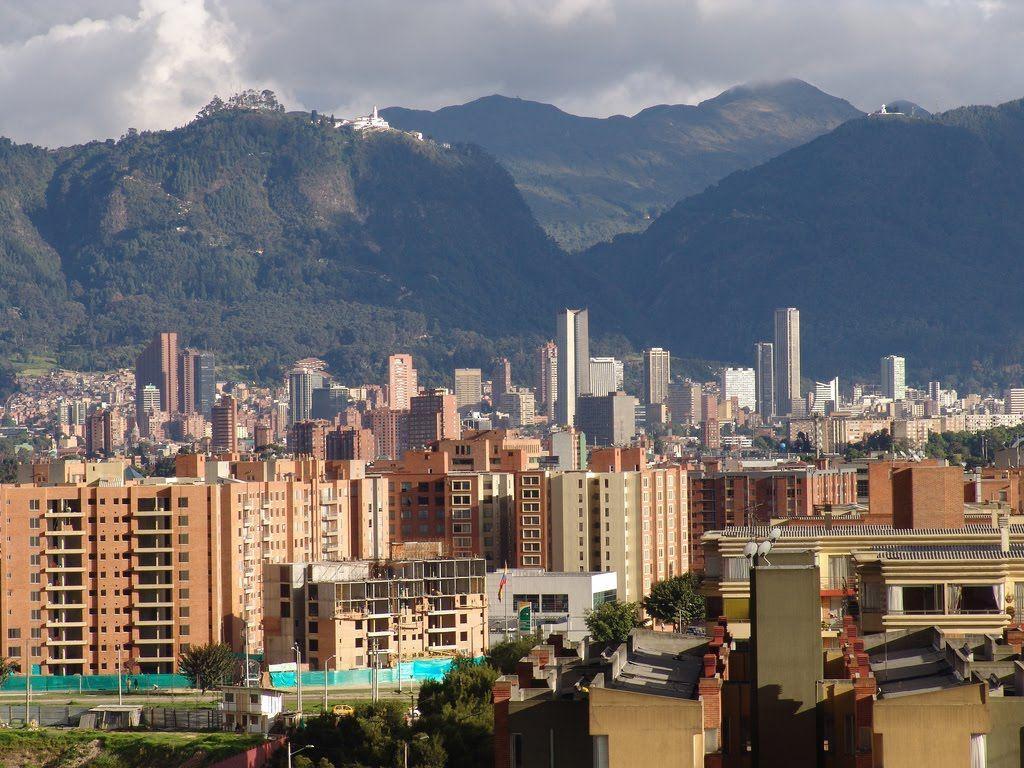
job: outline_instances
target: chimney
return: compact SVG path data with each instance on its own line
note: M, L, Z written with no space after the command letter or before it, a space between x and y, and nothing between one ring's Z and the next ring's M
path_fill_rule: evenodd
M1000 545L1002 553L1008 553L1010 550L1010 541L1009 518L1008 514L1000 514L998 520L998 527L1000 535Z

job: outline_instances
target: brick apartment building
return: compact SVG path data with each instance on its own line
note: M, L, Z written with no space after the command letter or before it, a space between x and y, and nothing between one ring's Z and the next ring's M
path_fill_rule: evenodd
M191 644L224 641L240 651L247 645L254 652L262 648L262 571L265 563L380 556L387 550L387 498L381 478L364 477L361 466L334 466L329 480L326 464L313 462L206 462L203 456L183 456L177 478L125 481L110 475L93 485L0 485L0 551L5 565L0 573L0 632L6 655L38 665L44 674L100 674L115 671L119 646L126 670L141 672L173 672L179 653Z

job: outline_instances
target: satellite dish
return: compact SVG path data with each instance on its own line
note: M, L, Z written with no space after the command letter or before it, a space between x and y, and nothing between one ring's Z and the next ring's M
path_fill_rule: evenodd
M744 553L745 557L749 558L753 558L757 554L758 546L756 542L750 541L745 545L744 549Z
M756 555L761 557L769 565L771 565L766 556L772 547L772 542L766 540L758 543L756 550Z
M777 541L781 535L781 527L773 527L768 534L768 540L773 543Z

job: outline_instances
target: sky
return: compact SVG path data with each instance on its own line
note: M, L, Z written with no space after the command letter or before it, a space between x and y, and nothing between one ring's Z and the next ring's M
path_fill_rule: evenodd
M934 111L966 104L995 104L1024 96L1024 0L5 0L0 6L0 135L22 142L56 146L122 135L128 127L150 131L185 124L215 94L226 97L245 88L272 89L289 109L313 109L345 116L367 113L373 105L436 108L495 93L547 102L582 115L631 114L658 103L695 103L739 83L799 77L868 111L901 97Z

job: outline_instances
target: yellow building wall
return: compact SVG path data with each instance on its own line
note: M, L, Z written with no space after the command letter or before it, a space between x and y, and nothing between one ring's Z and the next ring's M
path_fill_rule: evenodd
M992 726L986 704L985 684L960 686L943 690L876 701L874 706L875 754L875 765L881 768L963 768L970 765L970 741L972 734L989 733Z
M704 761L703 706L699 701L666 697L602 688L592 688L589 695L590 734L608 736L609 768L650 768L653 759L659 768L702 768Z

